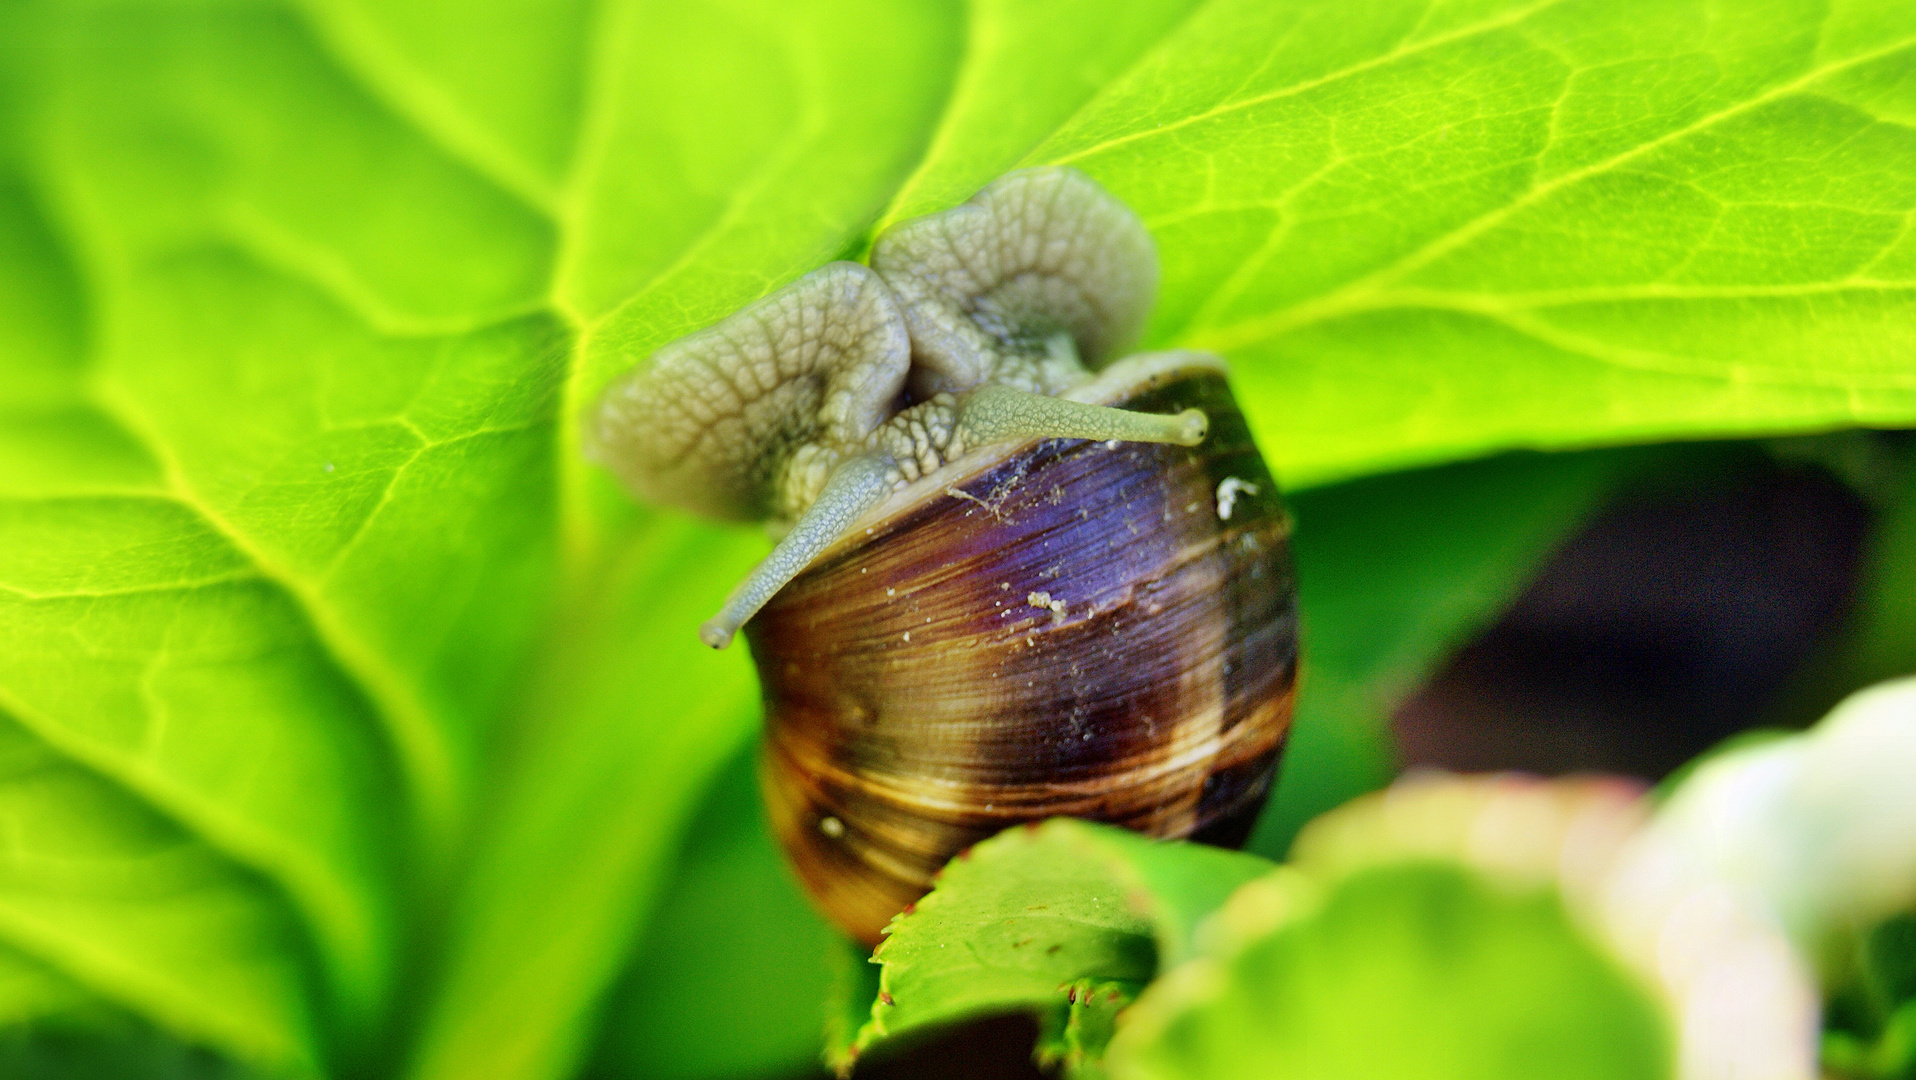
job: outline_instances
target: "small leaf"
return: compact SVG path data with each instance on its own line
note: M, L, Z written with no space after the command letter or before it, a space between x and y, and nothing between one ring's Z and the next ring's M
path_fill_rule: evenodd
M1656 1008L1630 980L1575 930L1549 892L1510 895L1493 890L1460 867L1425 863L1372 869L1324 886L1285 870L1245 886L1218 915L1212 931L1220 939L1213 952L1154 984L1126 1016L1105 1062L1115 1080L1245 1080L1297 1076L1388 1076L1402 1080L1520 1078L1637 1079L1669 1074L1668 1039Z
M1271 864L1254 856L1193 844L1155 841L1121 829L1055 818L1040 825L1013 828L973 847L947 864L932 892L894 920L872 959L883 971L868 1023L832 1059L841 1071L878 1040L980 1014L1026 1009L1037 1013L1048 1030L1092 1046L1097 1038L1082 1019L1074 1031L1069 1016L1079 987L1098 986L1103 993L1141 986L1192 951L1195 926L1240 884L1268 870Z
M1886 1013L1916 1002L1916 913L1896 915L1870 930L1864 939L1863 958L1864 973L1871 993Z
M1086 978L1070 985L1065 992L1070 1006L1062 1012L1051 1010L1042 1014L1043 1025L1036 1044L1034 1056L1039 1065L1046 1068L1062 1067L1066 1075L1076 1080L1100 1080L1103 1076L1103 1057L1115 1030L1118 1015L1136 999L1142 987L1134 983Z

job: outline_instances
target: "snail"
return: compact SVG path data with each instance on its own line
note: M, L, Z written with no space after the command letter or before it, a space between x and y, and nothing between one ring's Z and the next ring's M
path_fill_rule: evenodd
M833 262L718 323L664 347L608 388L588 423L588 450L642 498L722 519L765 521L778 542L699 632L721 649L742 626L759 673L767 718L762 780L772 825L808 893L846 931L869 944L925 890L946 860L1008 825L1061 815L1111 822L1157 836L1241 844L1262 805L1290 724L1298 633L1285 509L1230 392L1222 359L1193 351L1118 356L1141 329L1156 292L1156 248L1139 218L1079 171L1049 167L1007 174L960 207L893 226L875 240L869 263Z

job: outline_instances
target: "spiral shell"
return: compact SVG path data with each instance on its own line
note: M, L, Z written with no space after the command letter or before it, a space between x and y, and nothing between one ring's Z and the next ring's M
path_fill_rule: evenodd
M719 518L766 520L778 542L699 631L706 643L722 649L742 626L758 667L766 706L765 790L776 831L811 895L848 932L871 943L949 858L1006 825L1062 815L1111 822L1157 836L1241 843L1265 797L1289 727L1297 661L1297 624L1285 510L1229 389L1221 359L1187 351L1115 358L1145 324L1158 278L1154 244L1139 217L1080 172L1047 167L1009 174L953 210L902 223L876 239L870 265L836 262L659 351L608 388L589 424L589 450L643 497Z

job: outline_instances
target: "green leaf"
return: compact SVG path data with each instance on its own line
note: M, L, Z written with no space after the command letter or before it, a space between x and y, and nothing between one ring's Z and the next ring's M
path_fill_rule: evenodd
M968 5L960 43L964 61L919 166L895 194L877 226L955 206L1010 168L1091 100L1113 78L1136 67L1159 42L1202 6L1197 0L1137 0L1119 5L1087 0L976 0Z
M638 521L617 559L589 574L564 609L567 621L548 645L524 710L528 723L496 790L496 824L485 834L446 936L447 969L425 1023L412 1072L421 1077L560 1075L586 1047L591 1006L613 981L638 930L634 913L651 905L699 796L723 762L749 738L755 714L742 649L718 655L700 644L689 623L649 614L695 610L738 578L763 542L754 538L659 515Z
M0 939L8 943L0 986L9 1020L78 1005L84 991L152 1019L186 1037L213 1045L242 1061L302 1075L315 1068L319 1055L295 926L257 878L237 870L218 853L95 776L65 762L25 731L0 715L0 815L10 841L0 865Z
M1876 527L1871 556L1864 576L1865 588L1853 628L1853 654L1845 690L1852 690L1889 677L1916 673L1916 457L1905 463L1902 481L1892 502L1883 509Z
M1104 1080L1103 1057L1116 1029L1117 1017L1135 1001L1140 988L1131 982L1079 979L1064 989L1069 1006L1064 1010L1051 1010L1041 1014L1042 1026L1034 1048L1034 1057L1040 1068L1060 1068L1073 1080Z
M1896 916L1869 930L1863 940L1863 974L1871 995L1886 1014L1916 1000L1916 913Z
M1165 255L1164 286L1150 341L1222 351L1234 360L1248 415L1283 479L1295 485L1517 446L1557 447L1661 437L1910 422L1916 407L1916 235L1907 228L1916 205L1916 92L1904 76L1916 47L1916 9L1879 0L1771 5L1723 19L1705 2L1562 0L1388 0L1355 13L1337 4L1210 3L1025 159L1083 167L1144 215Z
M1639 988L1577 933L1551 894L1510 895L1493 890L1462 868L1437 864L1410 864L1361 872L1330 885L1314 882L1288 870L1244 886L1217 916L1214 952L1153 985L1127 1015L1105 1061L1113 1078L1242 1078L1302 1076L1389 1076L1397 1078L1641 1078L1671 1074L1667 1036L1657 1010Z
M79 985L23 952L10 948L0 949L0 1025L11 1027L57 1014L80 1005L87 1000L85 992Z
M1193 954L1195 927L1239 885L1269 870L1271 864L1255 856L1198 845L1155 841L1117 828L1055 818L1040 825L1010 829L956 857L942 872L932 892L894 921L872 959L881 969L879 992L868 1021L847 1045L834 1048L835 1064L843 1071L865 1050L879 1041L971 1016L1024 1009L1038 1013L1051 1033L1046 1049L1063 1055L1098 1036L1085 1030L1159 973ZM1078 990L1093 991L1108 1003L1076 1010Z
M171 404L188 428L218 437L247 415L244 373L278 365L229 341L225 356L194 351L195 364L140 365L163 332L153 324L129 341L83 289L79 260L39 193L12 177L0 184L0 223L10 274L38 275L3 335L23 361L0 366L0 406L8 463L20 463L0 486L0 706L48 745L186 826L226 855L275 879L315 936L348 1033L364 1034L384 992L392 967L388 820L396 803L365 696L345 676L344 646L314 628L326 612L314 586L265 554L245 525L264 505L291 524L332 524L309 497L318 462L280 461L286 484L246 472L246 458L217 455L208 468L247 475L248 491L215 498L191 480L169 441L111 406L127 383L151 375L204 380ZM195 971L191 948L182 948L165 978L182 987L211 972ZM92 352L111 373L87 371Z
M831 996L835 954L846 946L802 896L770 833L758 794L758 747L755 740L718 775L685 838L669 884L617 990L609 1000L598 1057L603 1074L660 1080L794 1074L816 1061L826 1016L818 1004ZM867 1006L876 992L875 985L862 999ZM862 949L855 961L865 968Z

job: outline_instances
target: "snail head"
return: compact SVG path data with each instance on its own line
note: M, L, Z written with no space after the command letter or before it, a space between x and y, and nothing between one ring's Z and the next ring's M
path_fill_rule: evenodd
M1136 215L1081 173L1063 167L1012 172L958 208L899 224L877 238L870 267L848 261L828 264L706 329L670 343L607 389L589 423L588 451L644 499L727 520L762 520L783 537L700 632L707 644L721 648L766 601L887 496L971 449L991 444L1061 437L1196 445L1205 435L1206 419L1197 409L1166 417L1099 406L1055 396L1081 383L1139 332L1155 294L1156 250Z

